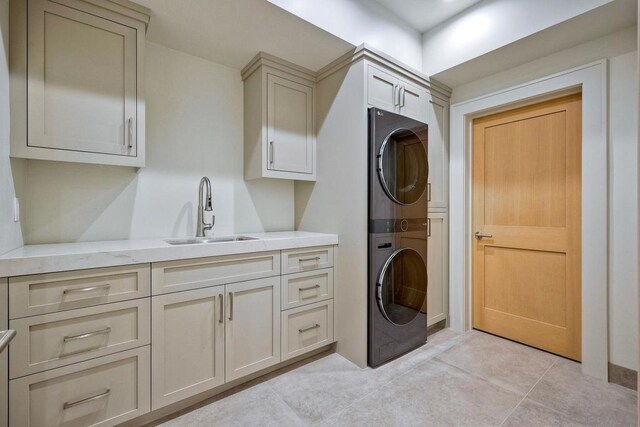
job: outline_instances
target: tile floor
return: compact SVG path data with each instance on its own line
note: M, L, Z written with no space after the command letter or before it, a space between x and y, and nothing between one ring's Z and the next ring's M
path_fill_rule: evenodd
M607 384L581 374L579 364L529 347L476 331L462 335L446 329L431 336L426 345L394 361L376 369L360 369L337 354L325 354L274 373L203 403L196 408L165 421L164 427L205 426L298 426L318 424L324 426L352 426L369 425L392 426L568 426L592 425L599 426L636 426L636 392L613 384Z

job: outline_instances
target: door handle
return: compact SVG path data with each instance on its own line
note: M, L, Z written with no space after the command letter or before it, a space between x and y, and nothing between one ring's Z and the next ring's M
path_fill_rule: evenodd
M493 238L493 235L491 234L486 234L479 231L477 231L474 235L476 239L481 240L479 239L486 238Z
M127 148L132 150L133 146L133 117L129 117L127 121Z
M400 87L399 96L399 101L400 107L404 107L405 105L405 93L406 91L404 86L402 86Z
M219 323L223 323L224 319L224 298L222 293L218 295L219 301L219 312L220 310L219 317Z
M269 144L269 163L272 164L274 163L274 141L270 141Z
M229 292L229 303L230 307L228 320L229 319L231 322L233 319L233 292Z
M399 101L398 97L397 96L397 92L398 86L399 85L395 84L393 86L393 97L394 107L398 105Z

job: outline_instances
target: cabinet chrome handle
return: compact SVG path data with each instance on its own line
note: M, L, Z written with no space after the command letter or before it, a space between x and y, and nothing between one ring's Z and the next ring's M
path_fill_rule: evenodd
M229 292L230 309L229 312L229 320L233 320L233 292Z
M63 290L63 294L77 293L81 293L94 291L97 290L104 289L108 290L111 286L109 282L105 284L99 285L82 288L71 288L65 289Z
M8 330L0 331L0 353L5 350L5 349L13 339L14 338L16 334L16 330L10 329Z
M129 117L127 120L127 148L129 149L133 148L133 117Z
M314 325L302 328L299 329L299 333L301 333L318 328L321 326L318 324L316 324Z
M486 234L479 231L476 231L474 235L476 239L488 238L492 238L494 236L491 234Z
M269 144L269 163L272 164L274 163L274 141L270 141Z
M310 261L314 261L319 262L321 258L322 257L317 256L316 257L302 258L299 259L299 261L300 263Z
M405 95L406 91L404 86L402 86L400 87L399 96L399 101L400 107L404 107L405 105Z
M65 402L63 405L63 410L66 410L73 407L86 403L107 397L110 395L110 389L106 389L106 390L93 396L78 400L71 402Z
M219 300L219 312L220 310L219 317L219 323L223 323L224 319L224 313L223 315L224 309L224 299L223 294L219 294L218 296Z
M393 87L393 97L394 107L398 105L399 103L399 98L397 95L398 84L394 84Z
M431 237L431 219L429 218L427 218L427 237Z
M315 285L306 287L300 287L299 290L300 291L302 292L303 291L315 289L320 288L320 285L318 284Z
M83 339L99 335L103 335L108 334L112 331L110 327L106 327L106 328L99 330L81 334L75 335L68 335L63 338L63 341L66 342Z
M427 201L431 201L431 183L428 183L427 186Z

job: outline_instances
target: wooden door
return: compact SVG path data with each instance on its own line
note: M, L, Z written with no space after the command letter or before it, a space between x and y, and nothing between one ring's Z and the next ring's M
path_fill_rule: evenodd
M137 58L137 36L136 29L50 1L34 0L29 3L28 28L29 45L28 54L28 145L33 147L52 148L75 151L132 156L136 156Z
M473 231L488 235L473 240L473 327L577 360L581 360L581 95L577 94L474 120L473 127Z
M224 286L217 286L156 296L152 298L152 378L152 410L157 409L225 383L224 358Z
M398 79L392 75L376 67L369 64L367 78L367 101L370 106L375 107L392 112L396 111L398 104Z
M226 355L226 382L230 381L260 370L280 362L280 277L269 278L231 284L226 286L227 309L226 314L226 337L225 341Z
M272 170L313 174L314 129L313 122L313 88L272 74L267 74L267 113L268 169Z

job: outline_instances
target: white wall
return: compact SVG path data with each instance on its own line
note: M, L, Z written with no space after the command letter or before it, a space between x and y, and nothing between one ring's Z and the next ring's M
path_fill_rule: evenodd
M485 0L423 34L423 46L422 51L423 65L422 69L425 74L431 76L477 57L588 11L611 1L607 0Z
M15 195L11 162L9 158L9 133L10 129L9 96L8 51L9 8L8 0L0 0L0 35L1 39L0 64L0 254L4 253L22 245L22 238L20 224L13 222L13 199Z
M609 359L611 363L632 369L638 370L638 309L637 304L638 260L638 163L637 122L638 118L637 47L637 31L635 27L626 29L611 35L537 60L474 82L453 88L452 104L494 92L602 58L609 58L609 187L609 234Z
M422 42L420 33L393 13L376 2L371 0L324 0L320 2L316 0L267 0L272 3L356 46L366 43L382 51L400 61L416 69L422 69Z
M167 237L194 235L199 179L207 175L212 181L214 211L216 218L215 233L219 235L240 232L271 230L292 230L294 225L293 182L284 180L264 180L245 182L243 178L243 88L239 70L224 66L148 42L146 50L147 167L142 169L39 161L27 161L21 198L25 241L30 244L34 243Z
M609 85L610 107L609 119L610 133L610 217L609 232L610 288L609 297L610 361L615 364L637 370L638 366L637 291L638 278L638 176L638 110L637 51L610 58L610 80Z

